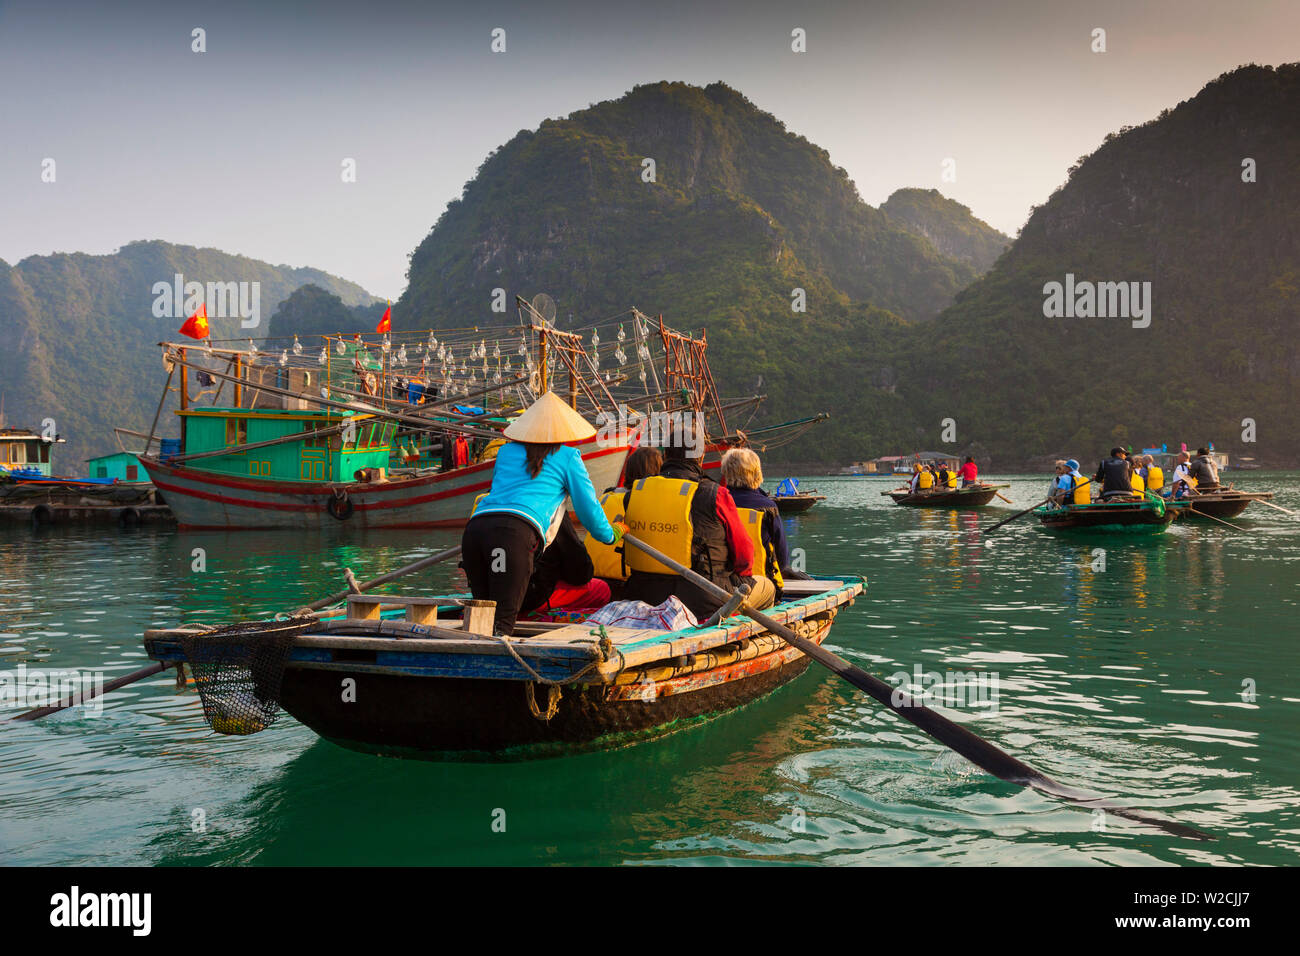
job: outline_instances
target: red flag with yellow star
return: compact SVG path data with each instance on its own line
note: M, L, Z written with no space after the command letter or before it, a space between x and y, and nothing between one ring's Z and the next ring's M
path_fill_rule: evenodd
M180 333L192 338L200 340L209 336L210 332L206 312L206 303L202 303L193 315L188 318L179 330Z

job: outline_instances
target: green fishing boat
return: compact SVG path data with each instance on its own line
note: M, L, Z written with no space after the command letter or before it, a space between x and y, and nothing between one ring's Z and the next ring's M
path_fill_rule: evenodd
M1044 530L1051 532L1121 533L1130 534L1156 534L1164 532L1175 518L1175 512L1167 507L1163 500L1153 496L1147 496L1141 499L1133 498L1058 506L1045 506L1035 509L1034 513Z

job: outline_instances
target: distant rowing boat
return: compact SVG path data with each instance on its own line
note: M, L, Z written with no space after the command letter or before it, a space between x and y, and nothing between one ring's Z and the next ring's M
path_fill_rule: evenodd
M1087 504L1069 504L1061 507L1043 506L1034 511L1044 529L1051 532L1072 531L1108 533L1153 534L1164 532L1175 517L1175 510L1167 507L1163 500L1148 497L1142 500L1098 501Z
M1179 499L1167 500L1167 505L1177 518L1198 519L1206 517L1223 519L1236 517L1246 510L1252 501L1267 501L1272 499L1273 492L1244 492L1226 489L1207 492Z
M897 505L917 507L951 507L956 508L979 507L989 504L1001 489L1011 487L1007 484L994 485L986 484L977 484L962 488L915 492L899 491L882 492L881 494L890 496Z
M799 514L807 511L818 502L825 500L825 496L811 493L799 493L791 495L777 495L773 497L781 514Z

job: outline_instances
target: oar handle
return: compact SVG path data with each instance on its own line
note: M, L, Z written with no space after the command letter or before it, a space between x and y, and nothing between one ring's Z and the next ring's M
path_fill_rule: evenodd
M366 582L361 583L337 592L301 608L299 613L319 610L343 600L350 594L363 593L397 578L423 569L437 563L460 554L463 546L458 545L452 548L424 558L404 567Z
M1027 509L984 529L984 533L988 533L994 531L1002 526L1018 519L1051 501L1053 496L1048 497ZM1093 478L1088 478L1075 487L1083 487L1093 481Z

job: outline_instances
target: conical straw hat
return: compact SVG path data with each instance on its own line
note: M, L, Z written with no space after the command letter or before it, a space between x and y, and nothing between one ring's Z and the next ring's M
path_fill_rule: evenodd
M552 391L548 391L504 430L504 437L515 441L537 443L561 443L589 439L596 434L595 428Z

